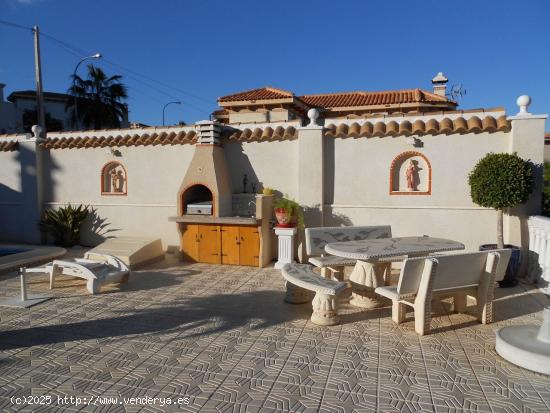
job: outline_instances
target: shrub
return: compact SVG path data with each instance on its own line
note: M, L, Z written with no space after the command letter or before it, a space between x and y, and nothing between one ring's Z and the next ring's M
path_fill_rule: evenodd
M533 190L533 164L529 161L524 160L515 154L499 153L501 154L490 153L480 160L469 175L470 194L473 202L481 206L497 210L497 248L503 248L503 210L526 202Z
M82 224L89 214L89 210L88 206L79 205L78 207L73 207L70 203L65 207L61 207L56 210L48 210L44 212L44 216L39 224L41 229L47 234L53 237L55 244L64 247L71 247L77 245L80 241L80 234Z

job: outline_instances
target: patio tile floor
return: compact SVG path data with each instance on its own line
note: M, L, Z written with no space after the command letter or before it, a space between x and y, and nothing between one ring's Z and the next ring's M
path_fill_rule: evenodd
M523 285L510 289L497 289L495 306L496 322L491 325L479 325L471 314L452 314L448 303L434 305L433 334L423 337L416 336L412 320L398 326L391 321L389 307L366 311L342 304L340 326L320 327L310 323L311 306L284 304L284 284L278 270L180 263L169 255L165 261L134 272L129 283L122 286L106 286L101 294L93 296L87 293L82 280L60 277L57 287L50 292L45 275L30 276L29 291L53 293L56 298L28 309L0 308L0 411L94 411L281 412L455 412L468 411L491 412L550 412L550 378L509 364L498 356L494 349L494 330L505 325L542 322L541 310L550 300L533 288ZM56 405L57 397L129 397L188 398L187 403L167 406L158 404ZM0 276L0 296L18 295L19 281L14 273ZM9 397L52 395L54 405L14 405Z

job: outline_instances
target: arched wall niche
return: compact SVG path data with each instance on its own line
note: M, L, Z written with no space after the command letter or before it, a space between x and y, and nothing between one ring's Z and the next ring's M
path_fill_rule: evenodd
M101 173L101 191L102 195L111 196L109 195L120 196L127 195L127 174L126 169L122 163L115 161L110 161L103 166Z
M430 160L423 154L416 151L407 151L396 156L391 163L390 172L390 195L431 195L432 187L432 170Z

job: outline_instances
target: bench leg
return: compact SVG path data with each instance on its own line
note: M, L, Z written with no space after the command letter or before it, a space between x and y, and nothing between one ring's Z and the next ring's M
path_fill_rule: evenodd
M297 286L287 281L285 282L286 288L285 302L293 304L301 304L309 302L311 299L311 293L307 290L303 288Z
M415 305L414 309L415 325L415 330L417 334L422 335L430 334L431 322L431 301L423 303L418 304L420 305Z
M405 320L406 314L406 305L397 301L392 301L392 319L396 324L400 324Z
M339 323L339 318L337 310L337 301L335 296L326 294L316 293L316 294L312 302L313 312L311 319L312 323L326 326L335 325Z
M477 318L480 323L485 324L489 324L493 322L493 300L494 294L493 289L488 290L483 288L479 288L477 296Z
M453 309L455 313L464 313L466 312L467 302L467 295L465 294L458 293L453 296Z

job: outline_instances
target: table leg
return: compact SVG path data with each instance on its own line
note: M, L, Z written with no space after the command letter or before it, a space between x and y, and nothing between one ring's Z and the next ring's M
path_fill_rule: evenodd
M358 307L367 308L375 308L381 305L380 297L374 293L374 289L380 286L384 286L384 275L387 269L387 263L373 263L358 261L357 262L349 278L352 286L352 295L350 300L350 304Z

